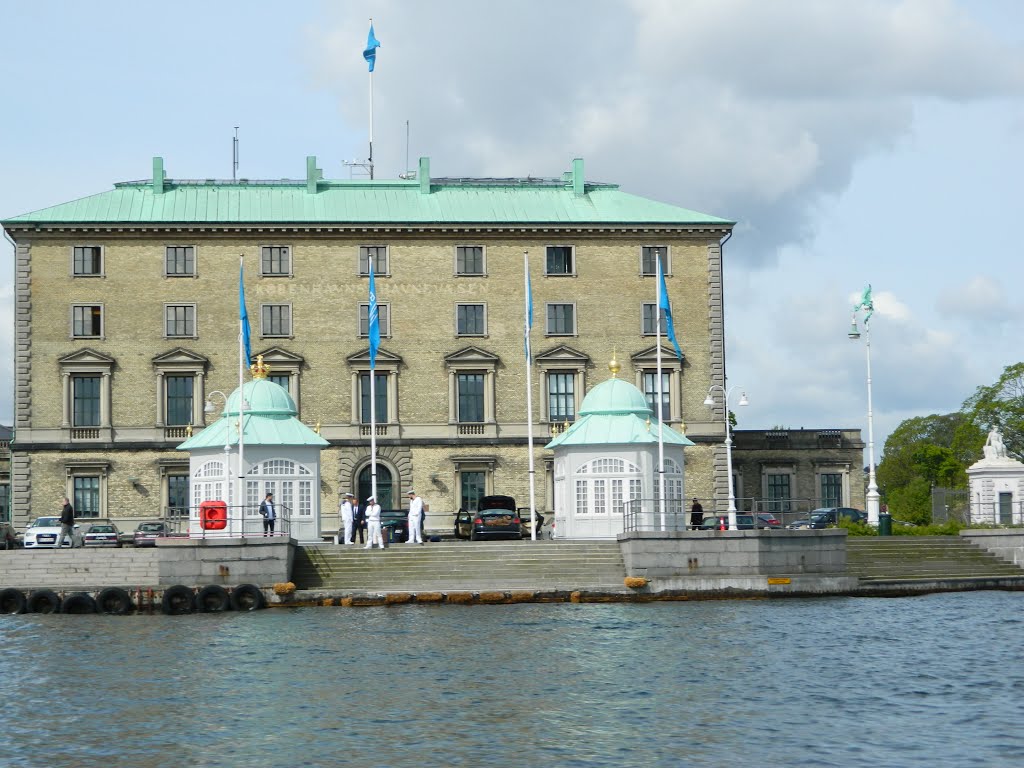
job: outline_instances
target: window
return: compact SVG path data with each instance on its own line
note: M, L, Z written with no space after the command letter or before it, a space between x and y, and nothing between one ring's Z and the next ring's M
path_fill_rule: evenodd
M386 303L378 303L378 319L381 338L390 337L390 304ZM359 304L359 338L369 338L369 302L364 302Z
M574 250L573 246L547 246L546 251L545 275L570 275L574 274Z
M101 338L103 334L103 305L73 305L72 310L72 337L77 338Z
M547 322L546 335L575 335L576 331L575 316L575 305L571 303L564 304L547 304Z
M662 371L662 381L661 404L660 408L656 407L658 400L658 379L656 371L644 371L642 375L644 396L647 403L658 420L666 423L671 420L671 372Z
M73 276L102 276L103 272L103 250L101 246L73 246Z
M642 327L641 331L642 335L656 335L658 332L657 324L660 313L661 323L661 333L663 336L666 332L666 328L664 310L658 311L656 303L652 302L644 302L642 305Z
M260 272L261 276L291 276L290 246L271 245L273 246L261 246L261 255Z
M768 502L766 511L775 512L791 512L791 475L787 472L769 472L765 477L766 498Z
M77 375L72 377L72 427L100 427L101 401L101 377L90 375Z
M653 276L657 274L657 261L660 257L663 266L663 270L666 274L669 273L668 249L667 246L643 246L641 249L641 274L645 276Z
M482 336L486 334L486 313L484 304L456 304L456 333L460 336Z
M457 421L461 423L475 423L484 421L484 373L458 373L457 378Z
M290 337L292 332L291 309L291 304L262 304L261 309L261 336L266 337Z
M456 275L485 275L484 250L483 246L456 246Z
M189 513L189 476L187 472L179 474L167 474L167 496L168 516L172 518L187 518Z
M461 508L469 512L479 512L479 503L481 498L486 495L486 472L470 470L459 472L460 502Z
M165 246L165 276L174 277L195 276L195 246Z
M196 309L195 305L165 305L165 337L185 337L192 338L196 337L195 326L195 315Z
M290 392L290 381L291 377L290 374L271 374L266 378L270 381L282 387L286 391Z
M575 388L576 372L552 371L547 374L548 410L548 419L553 422L573 422L575 418Z
M98 517L100 512L100 476L79 476L72 477L73 495L72 501L76 517L81 518Z
M842 506L843 477L841 473L823 473L820 475L821 491L821 502L820 506L827 507L837 507Z
M388 373L375 373L374 384L374 423L388 423ZM370 403L370 372L362 372L359 377L360 395L360 422L364 424L371 424Z
M370 260L373 260L374 272L375 276L388 274L388 246L360 246L359 253L359 275L368 275Z
M194 377L190 375L182 376L165 376L166 396L166 418L165 425L170 426L181 426L191 424L193 419Z

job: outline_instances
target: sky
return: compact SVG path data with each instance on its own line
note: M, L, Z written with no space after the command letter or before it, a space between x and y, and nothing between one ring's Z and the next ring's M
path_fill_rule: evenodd
M285 3L258 0L156 4L102 0L90 3L0 0L0 64L7 86L0 112L0 219L108 190L118 181L150 178L153 156L162 156L170 178L230 178L234 129L240 137L240 178L304 178L306 155L315 155L327 178L349 178L349 162L366 160L369 128L369 76L361 54L371 16L381 45L372 82L376 178L394 177L427 155L434 176L557 176L582 156L588 180L618 183L626 191L738 222L724 249L727 370L739 429L853 428L868 436L866 339L848 339L852 308L868 283L874 292L870 348L875 458L879 461L886 436L907 417L956 411L978 386L992 384L1007 366L1024 360L1024 306L1013 286L1024 284L1024 253L1017 230L1024 216L1024 3L1010 0L527 0L501 4L471 0L364 0ZM13 248L1 241L0 263L0 424L13 417ZM687 307L673 303L677 334L686 351ZM736 407L742 389L751 405Z

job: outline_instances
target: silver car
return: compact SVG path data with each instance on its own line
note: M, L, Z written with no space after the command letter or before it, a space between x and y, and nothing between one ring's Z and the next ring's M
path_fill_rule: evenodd
M61 529L60 517L56 516L39 517L27 528L23 537L23 547L28 548L56 548ZM73 528L72 535L75 547L81 547L84 543L80 526L76 523ZM65 538L61 545L65 547L72 547L72 542Z

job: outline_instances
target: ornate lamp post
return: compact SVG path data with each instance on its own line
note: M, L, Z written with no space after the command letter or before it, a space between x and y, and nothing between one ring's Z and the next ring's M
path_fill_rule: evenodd
M725 409L725 419L726 436L725 443L727 459L728 485L728 508L729 530L737 530L737 524L736 516L737 510L735 500L732 458L732 433L729 415L729 401L734 387L727 388L716 384L710 387L703 404L709 407L713 407L715 403L712 393L717 390L722 393ZM747 406L749 402L745 394L741 392L738 406Z
M873 305L871 297L871 289L870 284L865 290L860 303L854 307L851 322L851 326L848 336L851 340L859 340L861 335L858 328L857 319L858 312L865 311L864 321L863 319L867 368L867 414L869 471L868 485L866 500L868 523L873 526L878 526L880 518L879 513L880 506L879 501L880 495L877 488L875 468L873 432L872 385L870 343L870 328L869 321L873 312Z

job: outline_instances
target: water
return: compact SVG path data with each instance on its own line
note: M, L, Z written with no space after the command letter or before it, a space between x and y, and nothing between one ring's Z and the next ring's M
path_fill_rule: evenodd
M255 613L185 616L0 616L2 700L0 707L0 766L27 766L645 766L1018 766L1024 764L1024 594L978 591L899 599L833 599L592 605L588 604L277 609Z

